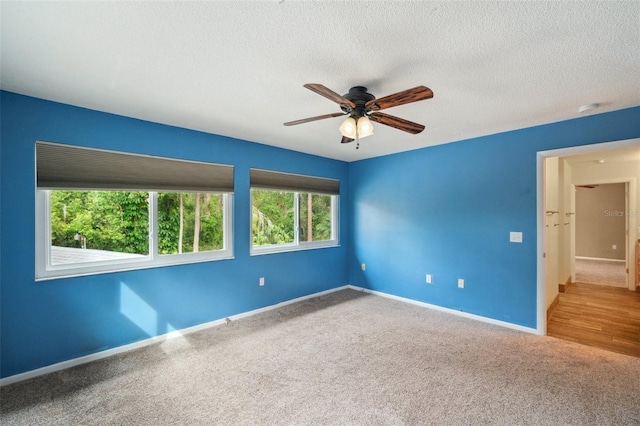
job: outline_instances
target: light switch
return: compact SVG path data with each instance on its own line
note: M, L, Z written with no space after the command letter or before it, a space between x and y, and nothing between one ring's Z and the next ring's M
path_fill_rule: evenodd
M509 241L515 243L522 243L523 241L523 233L521 232L510 232L510 237Z

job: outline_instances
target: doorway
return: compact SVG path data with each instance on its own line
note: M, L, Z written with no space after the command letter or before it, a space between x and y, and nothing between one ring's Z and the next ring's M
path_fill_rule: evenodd
M637 212L639 200L637 182L640 177L640 139L630 140L568 148L538 153L538 265L537 330L539 334L547 334L547 310L558 298L562 287L576 282L575 258L576 254L575 237L576 233L575 186L595 183L599 185L622 183L626 183L627 202L623 214L627 222L625 242L612 244L617 246L615 250L624 251L626 259L633 256L635 242L639 235L637 216L628 213ZM636 269L632 261L625 264L626 286L625 291L635 289L634 274ZM549 180L550 173L556 180L555 188L550 191ZM587 178L584 171L594 171L596 164L603 166ZM554 166L553 162L549 168L546 159L558 157ZM545 197L549 192L556 193L551 203ZM557 246L553 238L558 240Z
M538 328L542 333L592 346L640 357L640 334L629 330L640 329L640 293L635 292L634 265L630 261L636 240L640 235L636 228L636 215L630 214L638 209L637 181L640 177L640 139L635 140L539 153L538 188L539 213L538 218L538 251ZM545 316L541 322L541 310Z

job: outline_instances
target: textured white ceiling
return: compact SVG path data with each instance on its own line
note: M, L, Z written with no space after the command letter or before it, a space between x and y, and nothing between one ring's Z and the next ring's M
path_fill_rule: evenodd
M6 90L93 109L238 138L343 160L351 161L576 117L579 105L597 102L603 105L595 113L640 105L640 1L524 2L296 2L286 1L250 2L0 2L1 30L1 88ZM364 85L377 98L422 84L435 92L433 99L385 110L390 114L426 125L426 130L417 136L377 124L374 136L364 139L358 151L353 144L340 144L339 117L285 128L283 122L340 111L338 105L302 87L306 83L320 83L343 95L353 85Z
M607 163L614 163L633 162L637 163L640 171L640 140L633 146L616 149L601 149L584 153L560 157L573 166L582 166L600 162Z

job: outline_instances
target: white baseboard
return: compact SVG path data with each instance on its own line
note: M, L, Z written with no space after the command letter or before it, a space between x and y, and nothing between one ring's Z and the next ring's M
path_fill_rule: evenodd
M627 261L623 259L615 259L603 258L587 257L579 256L575 256L575 259L586 260L604 261L611 262L619 262L623 263Z
M540 334L537 329L523 326L473 314L459 311L453 309L447 308L394 295L351 285L345 287L355 290L373 294L426 308L448 313L459 316L483 322L508 328L533 334Z
M346 285L336 288L311 294L250 311L175 331L136 342L50 365L33 370L0 379L0 386L4 386L47 374L59 371L83 364L169 340L212 327L227 324L227 319L232 321L251 316L291 304L349 288L358 291L369 293L410 304L447 313L528 333L539 334L535 329L451 309L377 291L351 285Z
M79 365L109 357L118 354L141 348L212 327L226 324L228 319L232 321L251 316L298 302L350 288L347 285L339 287L319 292L289 300L265 307L227 317L179 330L174 331L133 343L102 351L50 365L33 370L0 379L0 386L8 385L46 374L70 368Z

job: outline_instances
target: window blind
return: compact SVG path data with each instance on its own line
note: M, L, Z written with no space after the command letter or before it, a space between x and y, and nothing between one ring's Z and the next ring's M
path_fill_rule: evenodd
M39 189L75 189L90 190L99 189L122 190L137 190L175 192L234 192L234 166L117 152L45 142L36 142L37 185Z
M250 169L250 180L252 188L268 189L320 193L335 195L339 195L340 189L340 181L336 179L317 177L256 169Z

